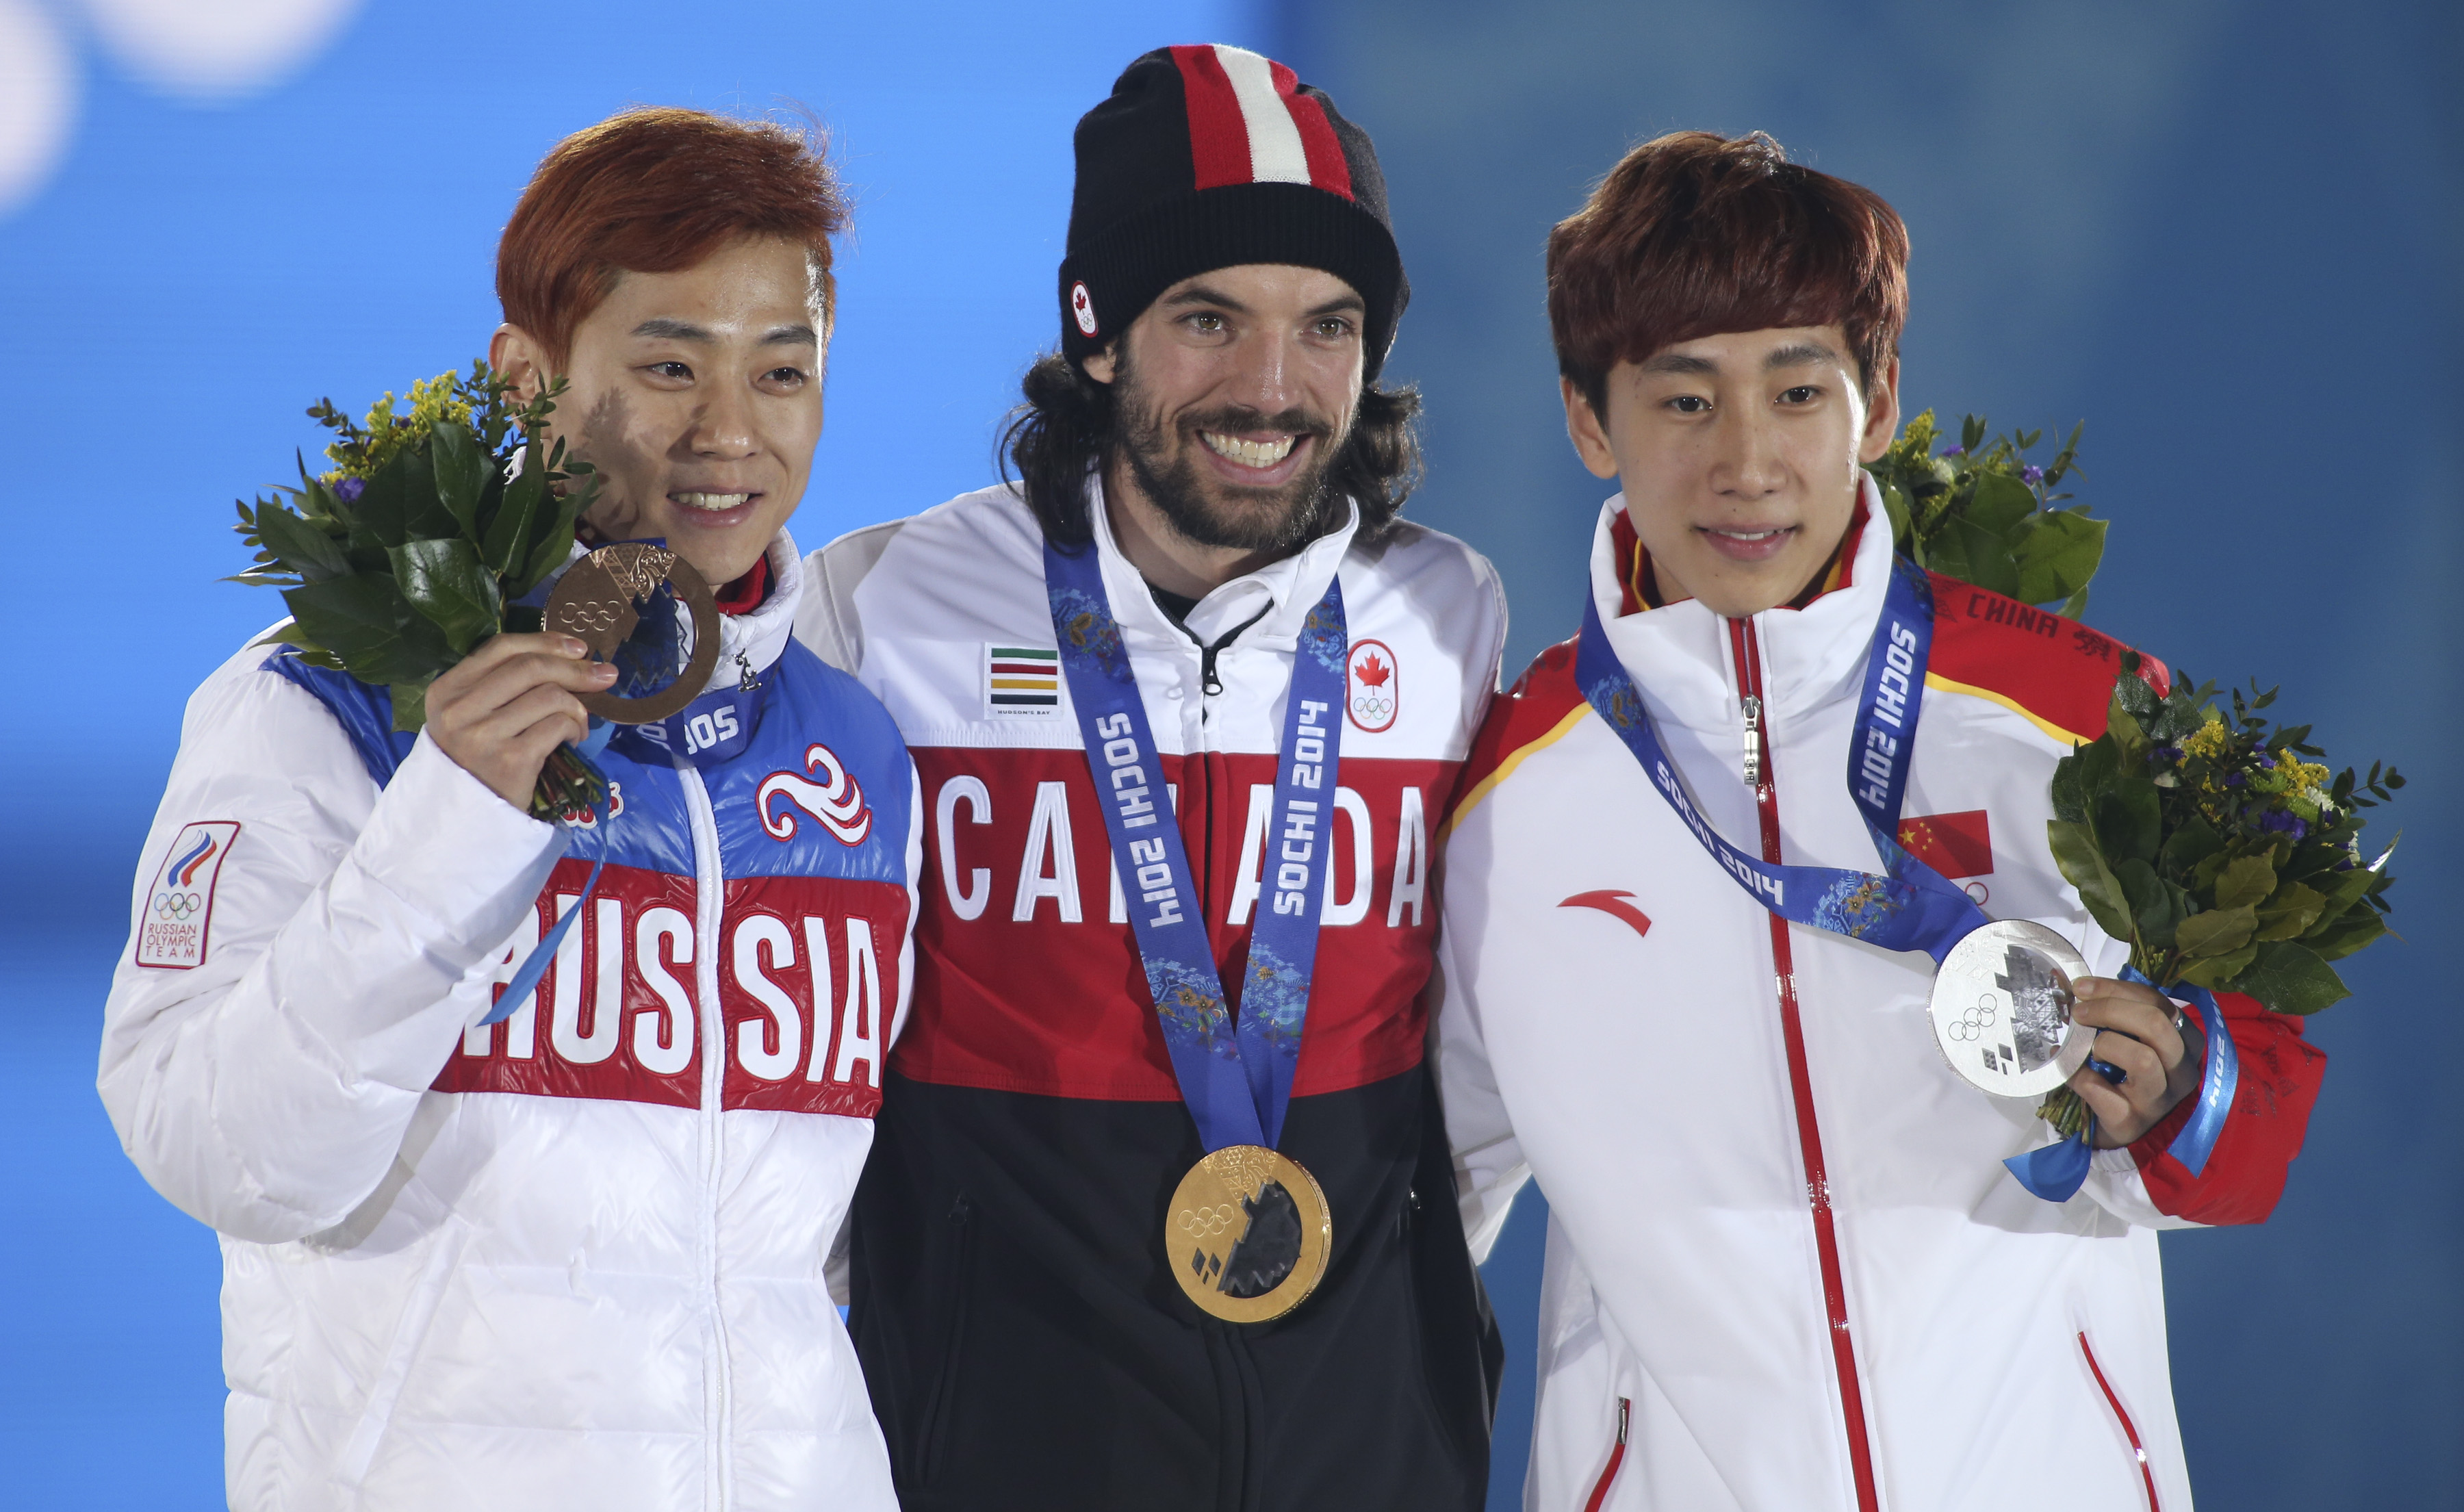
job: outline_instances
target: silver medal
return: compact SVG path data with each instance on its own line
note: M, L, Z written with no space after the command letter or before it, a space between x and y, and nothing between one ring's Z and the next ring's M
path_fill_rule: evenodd
M2034 1099L2064 1084L2087 1059L2098 1030L2072 1020L2073 980L2088 974L2088 965L2076 948L2054 931L2030 921L1991 921L1957 942L1940 967L1930 995L1929 1016L1939 1047L1954 1070L1965 1080L1990 1094Z

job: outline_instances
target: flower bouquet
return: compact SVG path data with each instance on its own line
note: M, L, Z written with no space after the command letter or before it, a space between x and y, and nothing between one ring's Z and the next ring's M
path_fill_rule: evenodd
M2056 508L2068 494L2053 492L2066 476L2079 471L2075 455L2083 426L2076 426L2049 463L2041 466L2025 460L2043 435L2032 430L1988 440L1985 417L1965 416L1960 444L1936 454L1932 449L1940 434L1931 409L1910 420L1883 456L1869 466L1892 522L1895 549L1920 566L2031 604L2059 603L2058 613L2076 619L2086 607L2088 583L2101 562L2107 522L2088 517L2085 505Z
M539 611L517 603L565 560L595 485L586 464L567 458L561 439L543 449L520 438L539 434L562 389L561 382L525 403L514 403L512 382L476 362L467 379L450 373L411 384L408 415L398 415L389 392L358 424L324 400L306 412L337 434L324 452L333 469L314 476L299 463L300 485L239 506L237 531L255 551L256 567L229 581L280 587L292 617L259 643L291 646L304 661L388 689L397 731L422 728L427 689L433 679L497 632L539 630ZM539 818L593 808L606 793L605 778L584 755L563 745L544 766L529 810Z
M2057 863L2102 931L2130 944L2130 965L2152 983L2244 993L2275 1012L2308 1015L2349 995L2330 962L2351 954L2387 934L2389 845L2365 863L2359 843L2364 811L2386 801L2405 778L2375 762L2365 777L2348 768L2331 780L2307 726L2271 726L2260 715L2277 694L2233 692L2230 721L2212 705L2212 685L2191 690L2180 679L2161 697L2139 673L2140 658L2131 653L2116 682L2105 734L2058 761L2052 783L2051 848ZM2086 1106L2064 1086L2049 1096L2038 1112L2067 1136L2085 1125Z

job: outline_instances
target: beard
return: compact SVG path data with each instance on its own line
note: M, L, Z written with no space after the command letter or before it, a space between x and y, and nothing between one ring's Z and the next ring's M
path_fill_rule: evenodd
M1329 471L1350 434L1351 416L1338 423L1298 406L1270 415L1247 406L1226 406L1169 419L1137 380L1124 349L1114 382L1116 422L1113 444L1140 490L1177 534L1198 545L1251 552L1288 552L1329 532L1342 517L1344 500L1329 484ZM1285 483L1268 489L1229 486L1202 471L1197 450L1205 447L1200 430L1233 434L1266 429L1309 438L1309 455L1303 468Z

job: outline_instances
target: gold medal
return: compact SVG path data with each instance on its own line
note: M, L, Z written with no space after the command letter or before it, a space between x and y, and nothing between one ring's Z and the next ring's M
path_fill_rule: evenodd
M1256 1145L1235 1145L1211 1152L1190 1170L1177 1186L1167 1211L1163 1237L1171 1269L1190 1300L1210 1315L1235 1324L1263 1322L1285 1315L1307 1298L1324 1276L1331 1255L1331 1224L1323 1192L1311 1174L1286 1155Z
M673 552L642 543L623 543L596 549L569 567L554 588L543 616L545 630L583 640L594 660L609 661L640 622L638 607L665 584L691 614L693 647L689 663L668 686L641 697L625 697L609 691L577 694L587 712L617 724L655 723L682 710L702 692L715 666L719 650L719 618L710 586L693 566Z

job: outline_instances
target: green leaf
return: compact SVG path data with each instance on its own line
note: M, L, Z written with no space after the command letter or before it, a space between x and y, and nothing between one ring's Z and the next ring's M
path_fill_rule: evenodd
M2017 478L1998 471L1979 471L1973 495L1964 513L1968 521L1998 537L2009 537L2015 527L2037 511L2037 502L2032 491Z
M2179 886L2160 878L2150 866L2140 861L2123 861L2112 868L2129 899L2137 931L2136 942L2150 952L2164 952L2175 947L2177 927L2191 911L2189 896Z
M566 560L575 543L576 517L582 491L569 489L563 495L550 494L543 509L536 513L533 538L526 560L508 576L508 596L517 598L527 593Z
M459 656L497 630L501 605L495 577L481 566L476 548L465 538L413 540L390 552L399 587L409 603L445 631L448 643Z
M356 547L371 542L380 551L399 545L407 538L405 520L408 510L406 482L397 459L363 481L362 491L357 498L345 504L337 498L338 511L351 527L352 544Z
M2298 943L2278 941L2260 945L2251 965L2239 973L2233 988L2255 997L2273 1011L2308 1016L2351 995L2332 967L2315 952Z
M2223 841L2211 824L2203 817L2193 814L2182 822L2161 847L2160 858L2166 867L2177 875L2188 874L2203 860L2223 848Z
M459 425L448 422L437 425L430 432L430 456L436 494L443 508L454 519L462 535L475 542L479 537L476 509L488 477L488 457L478 449L471 431Z
M2094 920L2107 934L2118 940L2130 940L2132 920L2123 889L2105 863L2086 826L2054 820L2048 823L2049 844L2058 868L2079 894Z
M2111 747L2109 741L2101 738L2057 761L2050 786L2050 794L2055 817L2061 822L2077 824L2085 824L2089 799L2090 754L2101 747Z
M2094 834L2103 854L2113 863L2131 859L2153 865L2162 837L2160 793L2149 781L2126 778L2116 782L2097 797L2092 806Z
M2089 588L2084 583L2056 611L2063 617L2074 620L2082 619L2089 601Z
M2023 523L2012 536L2011 550L2017 566L2018 589L2015 597L2028 603L2042 603L2082 595L2101 563L2108 522L2067 512L2057 511L2038 514Z
M392 729L404 733L416 733L424 726L426 694L431 679L392 684L389 688L392 707Z
M2214 990L2228 990L2235 977L2251 964L2258 948L2255 944L2246 944L2238 949L2219 955L2185 961L2176 972L2175 979Z
M411 539L455 537L461 531L460 523L439 498L438 482L431 463L425 449L413 448L397 454L387 465L387 471L399 471L402 477L405 538Z
M2238 857L2228 862L2216 878L2214 894L2216 907L2221 909L2251 908L2264 900L2275 890L2277 880L2276 872L2268 854Z
M351 569L341 543L278 504L267 503L256 512L255 523L265 545L288 568L310 581L347 575Z
M2318 921L2327 900L2323 894L2300 883L2295 882L2282 885L2257 909L2258 928L2255 938L2264 941L2285 941L2299 938Z
M2016 597L2019 586L2018 573L1999 531L1990 529L1964 515L1951 518L1936 540L1945 544L1956 540L1968 571L1952 574L1975 585L2007 596Z
M372 683L388 683L430 677L457 661L439 627L414 610L391 578L354 574L287 590L282 594L303 632L338 657L354 675Z
M536 446L526 449L519 473L506 488L504 498L483 539L481 553L483 562L493 574L512 574L516 560L526 561L533 542L535 518L547 501L546 482ZM516 599L527 590L527 584L507 596Z
M2374 909L2362 908L2300 942L2325 960L2341 959L2365 948L2389 932L2383 915Z
M2176 945L2185 957L2212 957L2237 951L2250 942L2255 926L2255 912L2248 905L2233 908L2221 908L2194 913L2180 922L2175 931Z

